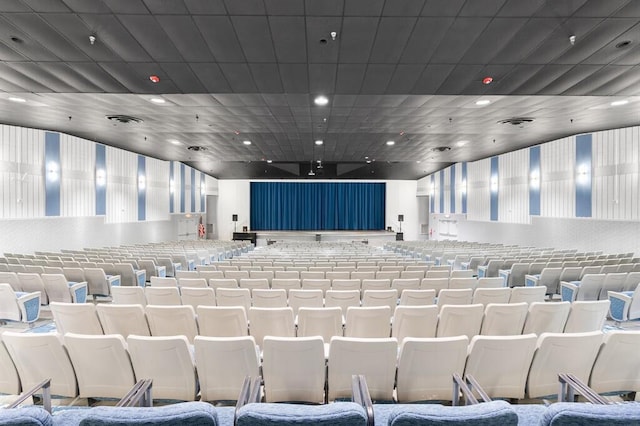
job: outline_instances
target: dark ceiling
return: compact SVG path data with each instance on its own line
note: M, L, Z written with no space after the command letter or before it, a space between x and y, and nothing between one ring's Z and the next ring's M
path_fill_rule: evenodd
M459 161L471 161L578 133L640 124L640 0L113 0L0 0L0 122L60 131L162 159L182 161L218 178L307 178L312 163L316 178L416 179ZM136 117L142 121L125 123L105 118L114 114ZM534 121L502 125L500 120L526 117ZM327 106L315 106L313 99L322 94L330 100ZM626 105L611 107L611 101L628 100ZM490 100L489 105L477 106L477 100ZM486 76L494 78L492 84L482 84ZM153 103L152 98L164 99L164 104ZM149 76L156 75L161 81L153 83ZM202 147L201 151L187 150L189 146ZM8 98L22 98L27 102L14 102Z

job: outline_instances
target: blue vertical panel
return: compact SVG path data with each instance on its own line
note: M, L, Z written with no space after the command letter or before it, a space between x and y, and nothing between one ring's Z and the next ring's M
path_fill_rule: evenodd
M462 161L461 166L461 174L463 189L462 187L461 208L461 214L467 214L467 194L468 190L467 175L467 163Z
M60 158L60 134L52 132L45 132L45 152L44 156L45 172L45 216L60 216L61 193L60 188L61 171Z
M444 198L445 200L444 193L444 180L445 182L444 175L444 170L441 170L439 174L439 184L440 188L439 201L439 211L440 213L444 213Z
M576 199L576 217L592 217L592 135L590 134L576 136L576 185L575 189Z
M435 176L433 173L430 177L430 213L435 213L435 192L434 187L435 189Z
M456 205L455 200L456 196L455 189L456 188L455 181L456 176L455 169L455 165L454 165L450 167L451 172L450 173L450 212L455 214L456 210Z
M106 184L107 179L106 174L106 149L105 145L97 144L95 146L95 199L95 205L96 215L106 215L106 193L107 189Z
M206 184L205 177L204 173L200 173L200 211L203 212L205 211L205 186Z
M498 194L499 188L496 186L499 181L499 159L497 156L491 158L490 186L490 220L494 221L498 221Z
M138 154L138 165L137 169L138 185L138 220L142 221L146 220L146 189L147 185L146 178L146 160L144 156Z
M170 213L174 213L175 191L175 181L174 166L174 162L170 160L169 180L170 189L169 187L170 195Z
M185 174L185 165L181 163L180 166L180 213L185 213L185 193L186 189Z
M191 212L195 212L196 200L196 186L195 169L191 168L191 191L190 206L190 210Z
M529 215L540 215L541 203L541 195L540 191L541 183L541 164L540 162L541 150L540 146L536 146L529 149L529 157L530 161L529 168Z

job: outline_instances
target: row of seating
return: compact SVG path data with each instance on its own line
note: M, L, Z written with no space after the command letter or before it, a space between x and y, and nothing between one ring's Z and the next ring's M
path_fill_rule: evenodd
M579 300L603 300L608 298L608 291L618 292L627 291L633 291L640 282L640 272L630 272L628 273L611 273L589 274L585 275L579 280L567 282L563 281L560 283L562 300L570 301Z
M292 308L265 308L234 306L198 306L194 308L188 305L147 305L87 304L52 304L51 309L58 331L85 334L109 334L158 336L185 335L191 343L197 335L224 337L253 335L260 346L264 336L304 337L319 335L327 342L334 336L368 338L395 337L400 341L407 337L445 337L465 335L471 338L476 335L513 335L550 332L567 333L601 330L608 308L608 301L586 302L531 303L472 305L445 305L440 309L436 306L398 306L393 313L388 306L348 307L344 313L340 307L300 307L295 315Z
M69 282L66 277L62 274L15 273L11 272L0 272L0 283L6 283L10 285L15 292L25 292L27 293L40 292L40 300L41 304L46 305L51 301L83 303L86 301L87 293L87 282Z
M3 392L13 394L33 386L45 378L51 378L51 394L68 397L119 398L141 377L153 379L153 399L220 401L236 399L246 375L255 376L263 370L265 401L303 401L321 403L351 396L351 375L365 374L373 400L388 401L396 400L400 402L436 400L452 400L451 378L454 373L475 376L490 398L541 398L556 395L558 373L569 371L600 393L640 391L640 381L636 373L640 367L640 360L635 354L640 341L640 332L612 332L605 335L598 331L589 333L495 336L406 339L399 345L395 338L365 339L333 336L326 351L322 337L303 338L265 337L261 361L252 336L229 338L195 337L193 356L188 341L184 336L152 337L131 335L125 339L118 335L91 336L68 333L64 335L7 332L3 334L0 354L3 377L10 379L0 383Z

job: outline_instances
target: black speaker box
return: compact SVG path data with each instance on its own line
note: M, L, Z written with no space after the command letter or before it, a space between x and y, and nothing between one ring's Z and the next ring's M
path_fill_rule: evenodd
M398 222L403 222L404 218L404 215L398 215Z
M233 214L232 216L232 220L233 222L237 222L238 220L238 216L237 214Z

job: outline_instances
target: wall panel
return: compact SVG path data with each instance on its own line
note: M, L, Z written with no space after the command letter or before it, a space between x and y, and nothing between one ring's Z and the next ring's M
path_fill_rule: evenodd
M479 161L467 163L467 216L468 220L485 221L490 221L490 184L491 164L490 157Z
M441 182L442 186L444 189L444 199L443 197L444 205L444 214L448 214L452 213L451 198L451 171L452 167L449 167L444 170L444 177L443 182Z
M575 136L570 137L547 143L541 146L541 216L558 217L575 217Z
M146 199L146 219L149 221L164 220L169 220L169 162L150 158L146 158L146 165L147 194Z
M107 208L106 223L120 223L137 221L137 202L138 196L137 183L137 154L110 147L107 147L106 157L107 163Z
M529 223L528 171L529 169L529 150L525 149L501 155L500 158L499 187L499 220L502 222L515 223Z
M95 143L70 135L60 134L61 178L61 216L89 216L95 214Z

